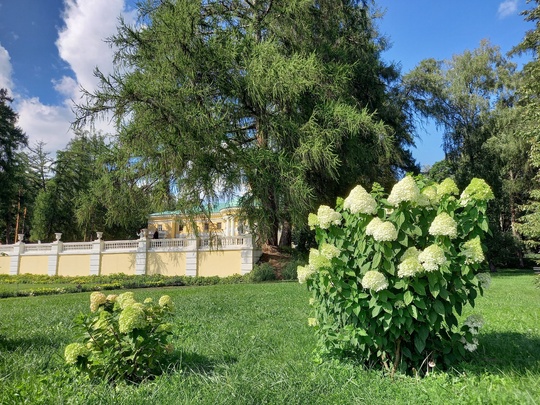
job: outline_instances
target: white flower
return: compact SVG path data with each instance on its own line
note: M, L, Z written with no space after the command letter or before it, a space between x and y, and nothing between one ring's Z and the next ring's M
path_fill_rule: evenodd
M461 340L462 344L463 343L465 350L472 352L476 350L478 346L478 342L477 338L473 338L472 341L472 343L470 343L463 337Z
M428 205L434 205L439 202L440 198L437 192L437 187L433 185L424 188L421 193L421 197L423 200L427 200L423 205L427 206Z
M445 180L438 185L437 186L437 193L439 197L446 195L455 195L459 194L459 190L457 186L453 180L449 178L446 178Z
M484 318L479 314L472 314L474 315L470 315L465 321L464 324L468 327L470 332L475 335L476 333L477 335L479 330L484 324Z
M311 212L308 216L308 225L312 231L317 226L319 226L319 220L316 214L312 213Z
M305 265L307 266L298 266L297 269L297 275L299 283L301 284L305 283L306 280L316 271L314 267L310 265Z
M491 283L491 277L489 273L478 273L476 276L480 284L483 289L487 289L490 287Z
M375 216L366 227L366 234L372 236L377 241L393 241L397 239L397 231L395 227L391 222L379 220L381 219Z
M443 249L437 245L435 244L429 246L423 251L419 254L418 259L427 272L434 271L438 270L439 266L446 264L447 260Z
M308 325L314 327L319 325L319 323L317 319L315 318L308 318Z
M103 293L99 292L92 292L90 296L90 308L91 312L93 312L97 311L99 307L107 302L107 298Z
M473 178L470 183L462 193L460 197L460 205L464 206L468 204L469 201L487 201L493 199L494 195L491 189L487 183L482 179L477 178Z
M405 201L414 202L418 202L420 195L420 191L414 179L410 176L407 176L401 180L401 181L394 185L390 194L388 198L388 201L391 205L396 206L400 203Z
M317 216L318 218L320 228L324 229L328 229L332 225L339 225L341 222L341 218L342 218L341 214L335 211L331 208L325 205L321 205L318 210Z
M485 259L482 248L481 243L480 237L478 236L474 238L464 243L463 243L460 254L466 257L465 263L469 264L474 263L482 263Z
M344 201L343 209L347 209L353 214L359 213L366 214L375 214L377 210L377 203L375 200L362 186L358 185L351 191L349 195Z
M318 270L322 268L329 267L331 266L331 263L329 259L318 251L318 250L312 248L311 250L310 248L309 259L309 265L315 269L316 270Z
M323 243L320 249L320 253L325 257L330 260L335 257L337 257L340 255L341 251L340 249L333 245L328 243Z
M402 278L405 277L413 277L417 274L424 271L423 267L417 258L413 257L409 257L404 260L398 265L398 277Z
M361 283L364 288L373 290L377 292L388 288L388 282L385 276L381 272L375 271L368 271L364 276Z
M416 247L410 247L404 252L401 258L402 262L403 261L409 258L413 258L418 259L418 257L420 253Z
M448 236L452 239L457 238L457 223L448 213L444 212L435 217L429 229L429 234L436 236Z

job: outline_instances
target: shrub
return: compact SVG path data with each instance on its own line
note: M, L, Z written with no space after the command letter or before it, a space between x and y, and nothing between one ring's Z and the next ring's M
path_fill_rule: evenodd
M295 260L286 264L281 270L281 276L283 280L296 280L297 278L297 269L300 264L304 264L304 261L299 260Z
M159 375L166 365L167 358L173 349L168 340L172 333L172 324L164 322L173 314L173 304L169 296L162 296L157 304L148 298L142 303L137 303L132 292L127 292L118 296L114 295L107 296L100 292L93 292L90 297L91 316L82 314L76 318L75 324L83 333L82 341L70 344L65 349L65 357L66 363L93 377L114 381L123 380L130 382L138 382Z
M393 373L398 370L408 372L426 367L448 365L461 359L477 346L476 335L481 324L479 316L469 319L460 328L457 317L465 305L474 303L477 296L489 282L488 273L478 274L485 266L482 239L489 227L486 215L487 201L494 196L484 180L474 179L459 199L455 197L459 192L454 182L448 179L439 184L426 184L423 179L408 176L395 185L387 199L381 187L375 183L371 195L358 185L345 200L339 198L335 209L322 205L316 214L309 214L308 223L315 229L318 248L310 251L308 265L297 268L299 281L305 283L314 296L311 300L316 316L308 320L319 336L319 354L359 359L364 365L378 365Z
M254 282L259 282L275 280L276 278L275 272L273 267L268 263L260 263L262 264L255 265L250 273L250 279Z

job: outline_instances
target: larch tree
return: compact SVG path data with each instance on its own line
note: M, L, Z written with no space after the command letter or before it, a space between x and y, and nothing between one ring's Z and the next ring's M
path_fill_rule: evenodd
M534 27L525 34L523 41L513 49L513 54L523 54L528 53L532 56L532 60L524 65L522 79L518 88L519 100L519 120L518 131L527 144L528 158L527 163L535 173L535 177L527 189L529 193L528 198L522 207L524 213L518 225L518 230L523 236L528 247L536 251L540 243L540 176L538 172L540 165L540 132L538 125L540 118L540 36L540 2L536 0L527 2L532 4L531 8L523 12L526 21L533 23Z
M7 89L0 89L0 183L2 186L2 191L0 194L0 227L5 231L4 238L7 244L16 241L15 229L19 213L21 185L24 174L23 162L20 157L20 149L27 145L27 137L20 127L16 126L18 117L10 105L13 100L8 94Z
M88 101L78 107L76 125L83 125L103 115L112 114L118 127L118 147L138 162L138 172L143 179L166 179L174 193L174 204L184 212L208 211L216 200L239 194L244 216L269 245L278 245L278 229L283 225L286 245L292 224L305 225L308 212L323 201L330 201L357 182L393 182L397 169L414 167L411 156L403 148L411 143L407 118L395 102L400 97L397 86L390 86L398 78L395 69L382 63L379 56L383 46L374 28L372 8L369 1L291 0L150 0L139 6L139 24L133 27L121 22L111 42L116 50L114 74L107 75L95 70L101 84L97 91L86 94ZM163 187L166 182L155 182Z

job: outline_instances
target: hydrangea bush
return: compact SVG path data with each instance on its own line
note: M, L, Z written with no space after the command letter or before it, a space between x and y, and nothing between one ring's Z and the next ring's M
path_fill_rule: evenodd
M161 373L173 348L168 341L172 333L172 325L165 321L173 315L174 307L171 298L164 294L157 304L149 297L142 303L136 301L132 292L127 292L120 295L106 295L100 292L93 292L90 297L91 316L82 314L74 321L83 333L82 342L68 344L64 353L66 363L74 366L93 377L102 378L112 381L123 380L131 382L138 382Z
M475 300L489 284L489 274L481 272L486 268L481 238L489 231L486 214L487 202L494 197L490 187L481 179L473 179L460 196L456 184L449 178L438 184L427 184L424 179L407 176L395 185L387 198L379 185L375 184L370 194L360 186L355 187L346 199L338 199L335 209L323 205L308 218L309 226L316 230L318 249L311 249L308 265L298 267L299 282L305 283L314 296L310 300L315 316L307 321L316 329L321 354L355 358L369 366L381 366L393 373L397 371L409 372L439 365L449 365L464 357L467 351L475 350L478 343L476 336L482 324L481 316L470 317L460 327L458 319L467 303L474 306Z

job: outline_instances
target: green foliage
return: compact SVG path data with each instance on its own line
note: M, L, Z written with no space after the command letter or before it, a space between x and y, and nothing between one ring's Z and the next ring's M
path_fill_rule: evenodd
M291 261L284 265L280 272L282 280L295 280L298 278L297 271L297 267L300 265L305 263L305 261L303 260L291 260Z
M105 114L112 114L118 125L118 147L124 159L118 168L126 178L146 184L148 194L192 216L218 199L241 193L242 212L262 238L276 246L280 223L303 227L308 211L318 202L334 199L341 189L347 189L358 180L392 182L398 169L413 167L411 155L405 149L412 141L407 113L402 110L396 70L382 62L380 55L385 45L376 32L371 2L347 2L290 0L224 3L220 1L166 0L137 3L142 26L131 26L122 20L112 41L116 50L114 76L97 71L100 86L77 111L77 124L83 125ZM109 208L118 201L108 198ZM114 196L115 187L106 188ZM130 206L120 199L119 206Z
M316 230L319 249L310 251L309 265L298 268L299 282L306 281L308 288L312 293L315 318L309 319L319 338L320 354L355 358L365 365L383 367L392 373L398 370L409 372L420 369L426 364L436 364L440 367L448 366L462 359L466 350L474 350L478 342L475 337L481 322L472 318L459 327L458 318L467 304L474 306L476 297L482 293L489 274L476 275L485 267L481 240L488 231L487 202L493 195L487 183L475 178L458 199L454 195L458 193L456 185L448 179L439 184L428 184L421 178L414 180L409 175L395 185L388 198L383 198L380 187L376 187L370 196L360 185L356 187L345 200L337 199L336 211L321 205L317 215L310 214L310 223Z
M272 281L276 279L275 269L268 263L263 263L259 264L256 264L253 269L250 273L250 280L254 282Z
M271 283L224 285L193 288L145 290L144 295L157 299L164 294L170 294L177 308L172 322L175 326L171 344L181 349L182 360L171 366L168 372L148 383L111 385L79 375L76 369L65 367L62 354L66 345L76 339L70 322L77 313L88 311L88 294L66 294L56 296L1 300L0 305L0 374L1 378L0 403L65 404L182 404L213 405L233 402L237 404L340 404L347 405L367 403L412 404L424 402L436 405L483 403L498 404L531 404L540 402L540 331L538 327L539 291L533 284L534 275L513 271L494 275L492 286L474 308L485 316L486 324L478 337L481 346L468 360L445 372L438 367L425 379L399 375L390 380L377 370L367 370L354 364L334 361L317 364L311 360L316 341L305 319L309 295L304 285L293 283ZM468 308L460 319L465 319L471 312Z
M45 295L80 292L107 290L175 286L196 286L222 284L230 284L245 283L250 281L250 274L242 275L238 274L226 277L219 277L215 276L207 277L148 275L128 275L119 273L105 276L79 276L75 277L36 275L27 274L14 276L8 275L0 275L0 298ZM51 284L55 286L42 286Z
M174 307L171 298L167 295L162 296L156 304L149 298L142 303L136 302L130 291L120 295L106 295L97 291L90 295L90 308L94 315L82 314L75 319L75 324L83 333L82 343L72 343L66 346L64 355L66 362L92 377L112 382L125 381L137 383L154 377L162 373L174 348L168 343L172 333L172 325L165 322L172 317Z
M17 124L18 116L11 107L10 104L13 100L8 94L6 89L0 87L0 183L2 186L2 191L0 194L0 228L2 233L0 235L8 244L17 239L15 233L23 233L21 228L15 231L16 222L25 188L24 185L24 161L20 153L20 149L27 144L27 136Z

